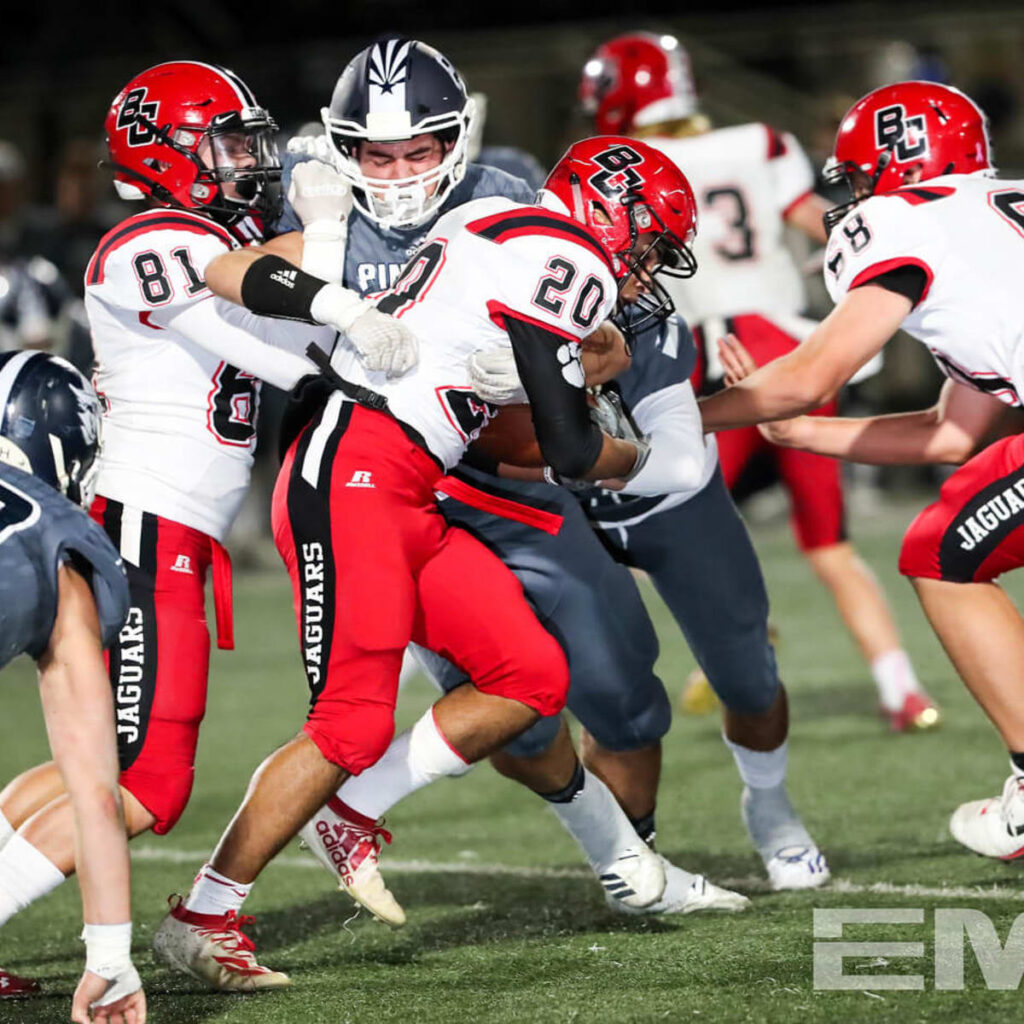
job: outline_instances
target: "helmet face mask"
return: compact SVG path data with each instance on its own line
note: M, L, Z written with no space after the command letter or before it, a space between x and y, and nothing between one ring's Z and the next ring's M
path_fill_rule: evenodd
M197 62L174 62L153 67L137 76L115 97L106 121L109 164L115 171L115 185L123 198L144 198L147 194L163 204L206 212L227 225L251 214L269 222L278 216L281 206L281 167L276 144L277 126L247 88L230 70Z
M470 135L476 107L455 67L442 54L419 41L386 36L358 54L345 68L336 85L330 106L320 111L337 170L352 185L354 206L384 229L416 227L428 220L442 205L466 173ZM416 140L426 135L440 144L439 162L416 173L402 177L378 177L360 158L367 143L387 145Z
M15 351L0 355L0 460L44 480L75 503L88 508L94 496L101 427L100 402L91 385L71 364L60 358L33 351Z
M906 185L949 174L994 175L985 115L965 94L951 87L928 82L914 81L878 88L855 103L840 123L833 152L823 172L827 182L849 186L852 199L825 214L826 230L830 231L855 205L872 195L885 194Z

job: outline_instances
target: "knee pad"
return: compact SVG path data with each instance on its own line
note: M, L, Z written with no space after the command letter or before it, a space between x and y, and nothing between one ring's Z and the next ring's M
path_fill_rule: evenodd
M501 751L509 756L526 758L539 756L549 750L559 733L561 718L560 714L541 718L525 731L511 741Z
M394 737L394 714L391 708L367 703L349 704L344 714L318 714L318 708L314 708L303 728L304 733L314 742L326 760L344 769L353 775L357 775L378 761L389 747Z
M735 642L721 651L709 652L702 666L710 684L724 707L738 714L761 714L768 710L775 701L780 684L774 650L767 638L766 630L759 628L754 636L742 642Z

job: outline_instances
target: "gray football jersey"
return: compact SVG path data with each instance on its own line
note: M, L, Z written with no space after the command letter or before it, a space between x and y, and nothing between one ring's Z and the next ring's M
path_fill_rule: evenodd
M38 659L47 649L57 614L57 573L60 566L69 561L89 580L97 607L104 648L114 642L127 615L130 603L128 587L121 559L103 529L82 510L43 481L0 462L0 668L21 652Z
M423 224L413 228L384 230L355 209L350 215L343 284L363 295L384 290L392 285L410 257L423 242L440 216L452 209L474 199L497 196L505 196L521 203L533 203L535 191L524 181L496 168L470 163L463 179L433 217ZM286 202L283 214L272 226L272 234L280 234L292 230L301 230L301 223L290 204ZM282 159L283 175L282 186L286 195L290 184L292 167L306 158L284 153Z

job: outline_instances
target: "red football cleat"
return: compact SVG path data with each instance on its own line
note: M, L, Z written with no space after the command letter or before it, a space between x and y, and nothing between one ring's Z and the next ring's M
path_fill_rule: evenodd
M22 998L40 994L41 990L39 983L33 980L19 977L0 969L0 998Z
M889 720L891 729L896 732L924 731L937 727L941 722L941 714L937 706L923 690L909 693L905 698L902 707L895 712L883 708L883 713Z

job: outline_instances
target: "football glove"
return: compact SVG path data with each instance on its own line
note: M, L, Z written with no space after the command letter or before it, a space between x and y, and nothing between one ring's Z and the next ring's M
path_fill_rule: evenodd
M336 158L326 134L317 135L303 135L295 136L288 140L287 147L287 152L294 155L306 156L328 164L336 163Z
M317 222L333 223L346 221L353 205L352 195L349 186L333 166L318 159L297 163L293 169L288 194L288 199L302 223L307 228Z
M482 400L496 406L527 403L528 399L519 377L512 349L498 349L496 350L475 350L468 359L470 381L474 392Z
M590 416L592 421L605 433L614 438L636 441L642 437L626 411L617 392L609 390L590 393Z

